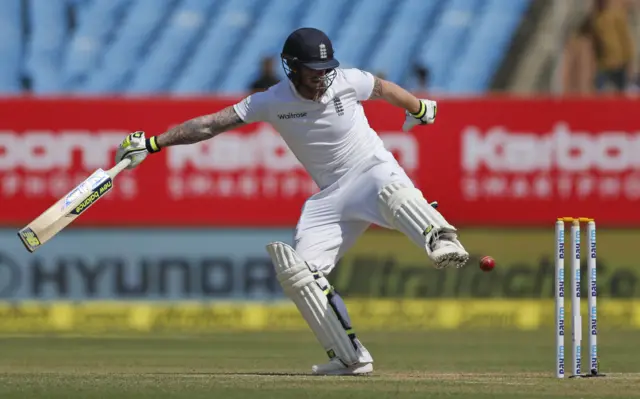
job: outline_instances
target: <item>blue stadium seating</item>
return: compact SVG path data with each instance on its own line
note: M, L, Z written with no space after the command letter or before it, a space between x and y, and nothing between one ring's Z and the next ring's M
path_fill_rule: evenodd
M391 18L387 32L382 38L366 68L375 73L383 73L387 79L397 83L404 83L409 63L401 61L412 59L418 45L426 41L430 34L430 27L442 0L406 0L397 5L398 9Z
M261 14L255 25L249 29L248 35L239 49L226 62L226 66L222 73L222 83L213 89L226 93L239 93L245 91L254 79L258 77L260 65L259 60L266 56L274 57L280 54L283 42L293 29L297 27L297 22L304 0L271 0Z
M444 8L433 29L423 42L418 54L418 62L428 67L430 72L432 90L439 92L444 90L450 77L450 72L458 61L457 56L464 47L472 33L477 12L481 7L483 2L475 0L450 0L444 3Z
M342 27L332 39L336 53L344 67L363 67L371 56L377 51L386 20L391 13L396 9L399 2L398 0L359 0L354 6L348 17L348 23L343 24Z
M0 91L9 94L15 94L21 92L22 63L23 53L22 49L23 37L23 31L20 23L21 19L22 7L21 0L7 0L3 2L2 12L0 12L0 37L3 37L0 41Z
M119 26L118 22L129 4L129 0L94 0L85 4L86 8L80 16L76 30L66 50L66 55L62 69L63 86L67 90L75 90L80 87L91 73L95 71L107 44L108 38L116 32Z
M170 20L166 25L150 51L135 71L135 75L127 90L128 92L140 93L167 92L184 59L191 55L191 51L199 41L214 9L218 5L216 1L184 0L175 9Z
M33 92L41 94L50 94L62 91L63 87L60 73L65 47L67 43L67 17L65 0L31 0L27 13L31 28L31 39L26 47L25 64L25 72L32 77Z
M327 34L330 38L336 37L339 29L349 21L348 15L351 9L358 2L353 0L333 0L329 1L323 0L311 0L309 5L298 27L313 27L321 30Z
M200 94L210 92L217 86L221 76L229 67L228 63L242 42L244 34L259 16L264 6L268 2L264 0L228 0L218 12L215 20L210 23L194 55L185 61L185 66L172 88L172 92L178 94Z
M139 72L149 46L160 33L165 23L173 10L175 0L137 0L132 5L123 19L119 30L108 48L104 51L103 58L100 68L93 73L81 90L92 93L117 92L125 91L134 72Z
M452 77L447 86L447 92L457 94L476 94L484 92L491 83L492 78L510 44L510 40L518 26L521 17L524 13L528 5L528 0L510 0L506 2L499 0L489 0L477 19L478 20L468 44L465 49L459 56L459 61L453 67Z
M22 92L23 77L31 79L34 94L67 93L93 94L110 93L138 94L167 93L179 95L244 92L260 72L260 61L264 56L275 57L278 77L285 78L278 60L284 40L291 31L299 27L316 27L326 32L333 41L336 55L344 67L357 67L385 75L387 79L406 85L412 80L411 67L416 63L430 68L430 91L450 93L482 93L489 88L494 75L509 48L514 33L533 0L154 0L4 0L0 21L0 94L16 94Z

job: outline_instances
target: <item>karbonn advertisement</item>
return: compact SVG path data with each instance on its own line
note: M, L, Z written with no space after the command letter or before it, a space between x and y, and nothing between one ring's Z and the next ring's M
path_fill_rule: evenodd
M543 226L560 216L586 216L595 218L600 226L632 226L640 222L636 204L640 197L640 120L637 116L640 99L588 99L576 100L491 98L439 101L437 124L402 133L403 111L379 101L364 102L370 123L428 198L441 202L451 223L461 226ZM151 156L137 169L119 174L112 190L98 204L73 223L82 225L143 226L293 227L305 199L318 190L276 132L269 124L255 123L194 145L172 147ZM215 111L241 100L237 98L197 99L0 99L0 224L21 227L99 168L112 167L114 149L129 131L144 130L150 135L158 134L187 119Z

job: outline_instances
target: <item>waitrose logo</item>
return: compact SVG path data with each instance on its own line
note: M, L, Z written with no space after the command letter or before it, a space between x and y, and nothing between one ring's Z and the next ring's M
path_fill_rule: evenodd
M290 112L291 113L283 114L278 114L278 118L281 119L289 119L302 118L307 116L307 112L298 113L294 113Z

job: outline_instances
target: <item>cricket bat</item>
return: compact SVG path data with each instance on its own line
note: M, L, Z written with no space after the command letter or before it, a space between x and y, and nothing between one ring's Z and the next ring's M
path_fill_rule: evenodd
M112 168L106 171L98 169L85 180L69 192L25 227L18 231L18 235L28 251L33 252L39 247L48 241L72 222L113 188L113 179L130 164L131 159L123 159Z

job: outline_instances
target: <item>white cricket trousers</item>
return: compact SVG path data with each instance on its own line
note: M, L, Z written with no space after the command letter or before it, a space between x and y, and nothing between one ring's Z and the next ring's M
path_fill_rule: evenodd
M370 162L366 162L351 170L333 184L310 197L305 203L295 231L294 246L297 253L316 270L329 274L341 257L349 250L364 231L372 224L386 228L393 229L386 221L379 207L378 194L385 186L391 183L401 182L410 187L415 186L404 170L392 156L383 156L373 155Z

